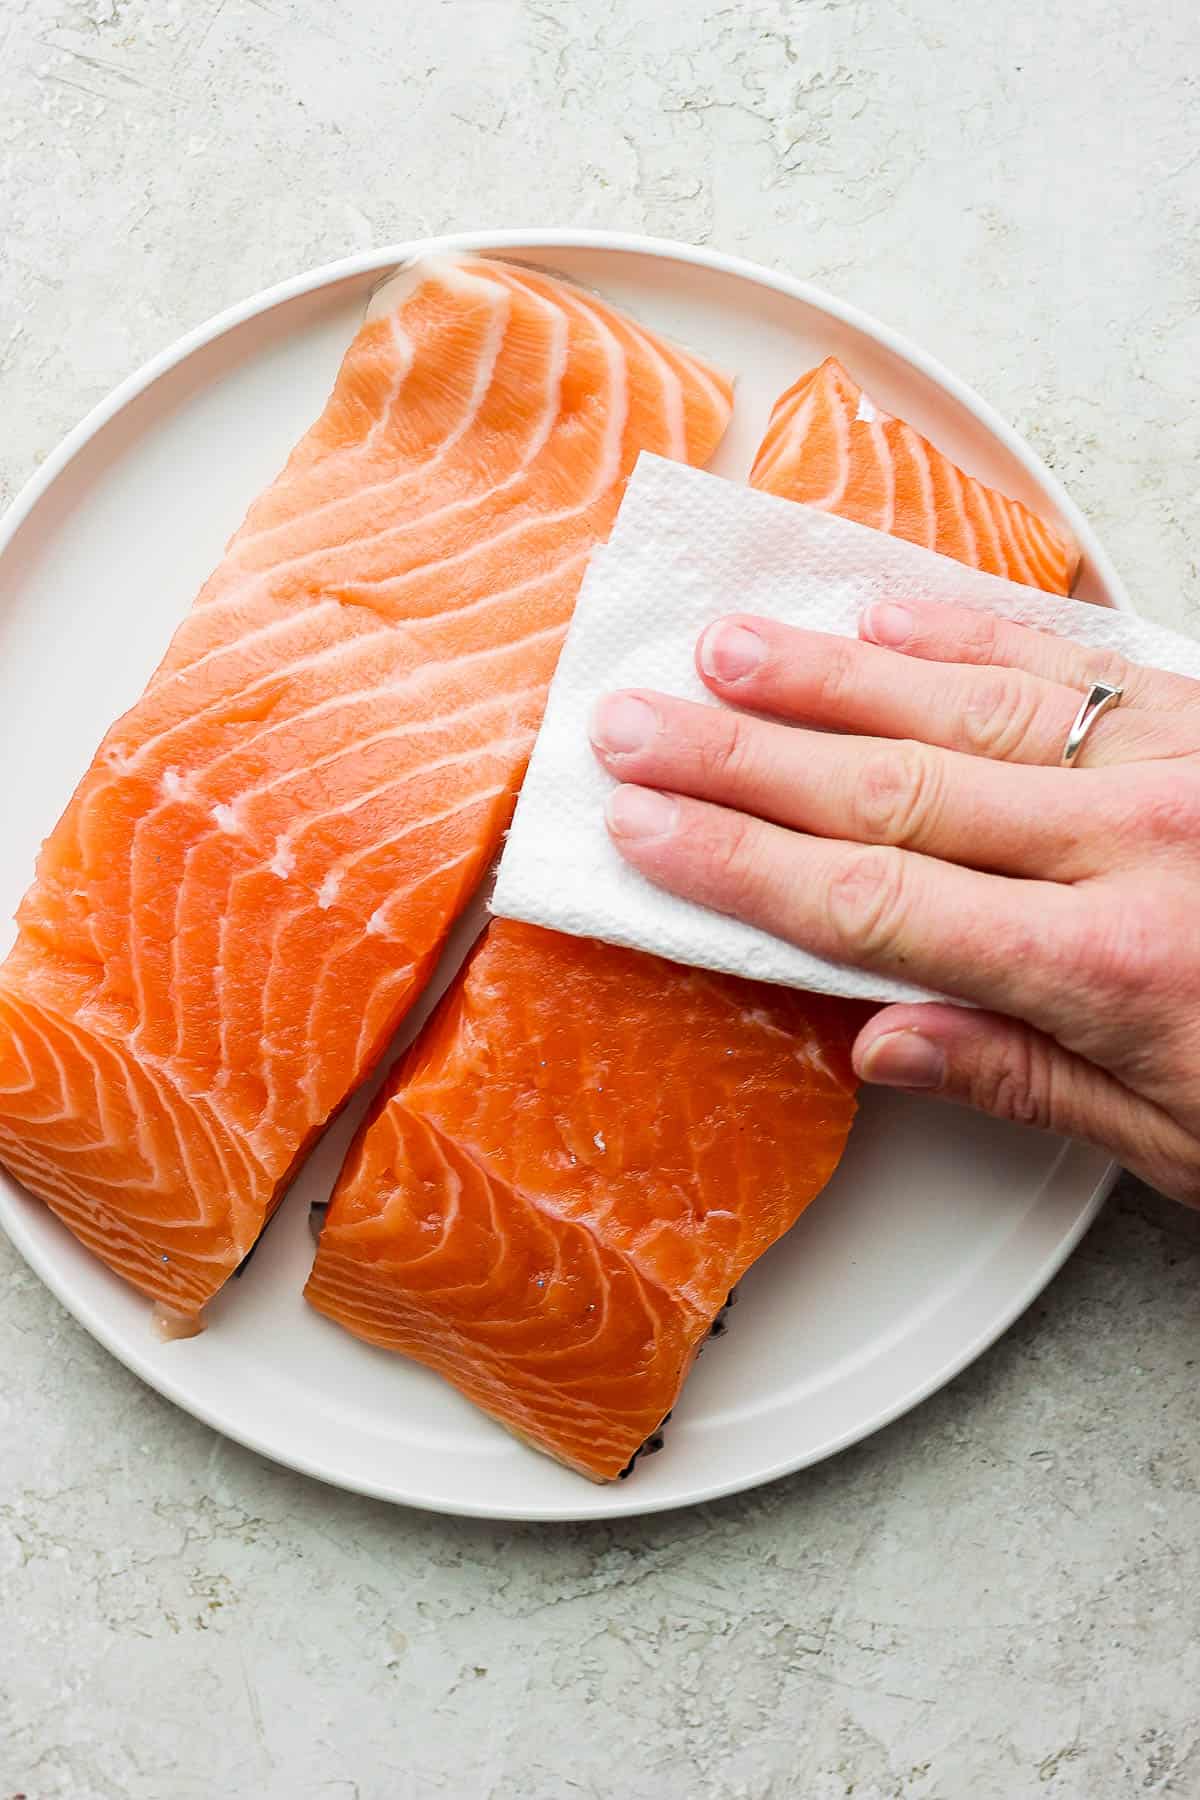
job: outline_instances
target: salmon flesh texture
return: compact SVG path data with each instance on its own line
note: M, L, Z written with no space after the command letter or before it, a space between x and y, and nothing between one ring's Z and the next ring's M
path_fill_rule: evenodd
M1079 565L1079 550L1068 532L962 471L911 426L880 409L833 356L802 376L777 402L751 472L752 485L911 541L982 571L1061 595L1070 593Z
M360 1336L428 1364L524 1440L598 1481L620 1474L668 1413L728 1293L828 1181L842 1153L855 1111L849 1048L865 1013L858 1005L692 970L637 952L498 919L362 1127L333 1194L306 1294L315 1306ZM963 474L907 426L878 411L832 358L780 397L753 468L752 484L924 543L973 566L1065 591L1078 559L1069 538Z
M430 1365L522 1438L596 1480L616 1477L671 1407L699 1348L740 1274L787 1228L836 1167L854 1111L850 1009L835 1001L689 968L611 946L501 919L492 923L352 1149L324 1224L307 1293L314 1305L367 1339Z
M382 1053L499 842L514 802L588 553L606 535L640 450L705 463L730 418L731 383L583 290L523 267L459 257L408 269L351 343L324 412L250 511L137 704L110 730L41 854L0 979L0 1160L114 1270L175 1314L193 1317L245 1258L307 1148Z

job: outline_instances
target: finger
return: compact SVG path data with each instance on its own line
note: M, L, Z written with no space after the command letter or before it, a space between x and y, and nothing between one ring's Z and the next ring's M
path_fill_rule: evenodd
M610 795L607 823L619 853L651 880L667 890L747 922L830 960L866 967L1034 1020L1048 1029L1068 1031L1078 1025L1075 984L1062 979L1062 968L1074 965L1076 942L1085 930L1087 903L1076 890L1050 883L986 875L902 849L856 845L803 835L722 807L643 787L623 786Z
M1018 670L926 662L855 640L740 617L719 621L705 632L698 648L698 667L709 688L729 703L799 722L847 731L920 740L944 748L1006 762L1056 766L1081 702L1080 692ZM1158 718L1129 713L1121 706L1097 721L1086 742L1087 766L1124 762L1146 756L1146 733L1163 735Z
M1012 668L1085 693L1096 681L1124 688L1123 706L1154 710L1200 706L1200 684L1187 678L1131 663L1116 651L1084 646L1065 638L967 608L919 601L907 601L902 605L887 603L868 607L860 623L860 634L868 642L933 662Z
M590 734L598 757L617 779L710 801L815 835L918 850L929 856L1007 874L1070 881L1082 879L1108 867L1120 797L1106 775L1103 807L1096 803L1095 772L1068 783L1054 770L1008 766L911 741L847 737L772 723L734 711L637 691L606 696L593 715Z
M1021 1021L950 1005L892 1006L875 1015L860 1032L853 1051L854 1068L864 1081L956 1099L991 1115L1086 1140L1110 1152L1153 1185L1182 1201L1200 1205L1200 1151L1194 1138L1160 1108L1134 1094L1113 1077Z

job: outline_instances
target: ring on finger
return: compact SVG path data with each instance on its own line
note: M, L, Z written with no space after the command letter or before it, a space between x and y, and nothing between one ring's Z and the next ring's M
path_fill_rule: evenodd
M1096 722L1120 703L1124 690L1122 686L1095 681L1084 698L1071 726L1060 757L1060 767L1075 767L1086 739Z

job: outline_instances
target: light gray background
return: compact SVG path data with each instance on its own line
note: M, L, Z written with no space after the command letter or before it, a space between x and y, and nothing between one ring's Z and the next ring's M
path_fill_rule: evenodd
M271 1468L174 1411L96 1349L0 1243L0 1800L570 1800L1016 1800L1200 1794L1199 1221L1127 1183L1073 1261L1027 1318L947 1393L837 1462L742 1500L614 1528L489 1528L385 1509ZM865 0L707 4L653 0L5 0L0 10L0 495L5 500L88 407L148 355L222 306L294 271L363 246L452 227L557 223L642 229L736 250L832 287L925 343L1019 424L1097 523L1139 606L1170 624L1197 629L1200 95L1193 0Z

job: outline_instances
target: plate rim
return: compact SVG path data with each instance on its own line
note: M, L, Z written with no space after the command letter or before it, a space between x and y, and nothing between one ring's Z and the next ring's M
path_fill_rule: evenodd
M374 272L383 277L417 257L441 254L573 250L629 254L707 269L775 291L861 332L956 401L1032 476L1068 525L1089 543L1089 560L1117 610L1135 611L1126 588L1094 530L1059 479L1008 422L967 383L908 337L815 284L726 252L640 233L558 227L510 227L438 234L370 248L324 263L277 282L223 309L184 333L133 371L85 414L21 486L0 521L0 560L59 476L102 430L159 381L202 349L249 321L307 295ZM501 1522L576 1523L665 1513L752 1490L825 1460L887 1426L948 1384L1004 1334L1052 1280L1090 1228L1121 1171L1108 1161L1074 1221L1052 1252L978 1333L893 1402L808 1450L678 1495L642 1499L630 1488L603 1506L589 1505L587 1489L576 1503L521 1507L443 1500L340 1472L298 1447L280 1448L251 1430L235 1428L168 1374L144 1360L88 1301L59 1279L54 1262L25 1223L23 1202L0 1188L0 1226L24 1261L82 1328L124 1367L181 1410L259 1456L342 1490L436 1514ZM1085 1146L1067 1145L1043 1181L1043 1192L1076 1154L1099 1155Z

